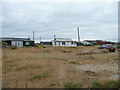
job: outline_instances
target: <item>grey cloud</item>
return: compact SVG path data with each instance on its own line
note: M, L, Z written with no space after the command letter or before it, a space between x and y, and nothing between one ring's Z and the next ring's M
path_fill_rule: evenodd
M117 18L118 20L117 13L117 3L3 3L3 9L2 7L3 13L2 15L3 19L3 36L24 36L28 37L29 35L32 39L32 31L35 30L36 40L40 37L38 36L42 36L43 39L50 40L52 39L54 34L58 36L59 37L69 37L76 40L77 38L77 32L76 27L80 27L80 34L82 39L97 39L97 38L101 39L105 39L108 31L110 33L107 38L114 38L114 39L118 37L114 36L117 34ZM12 35L11 33L12 31ZM103 33L104 31L104 35Z

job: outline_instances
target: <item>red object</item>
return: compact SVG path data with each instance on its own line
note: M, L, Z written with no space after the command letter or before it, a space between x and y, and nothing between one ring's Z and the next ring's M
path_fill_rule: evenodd
M106 44L102 45L98 48L101 49L107 49L111 52L115 52L116 49L115 48L112 44Z
M110 41L106 41L98 40L84 40L91 43L96 43L96 45L101 45L108 44L112 43Z

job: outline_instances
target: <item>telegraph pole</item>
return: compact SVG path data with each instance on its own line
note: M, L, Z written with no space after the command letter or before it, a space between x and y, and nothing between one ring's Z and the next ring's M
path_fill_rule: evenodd
M55 42L55 38L56 38L54 34L54 40Z
M79 31L79 27L77 28L78 34L78 42L80 45L80 38Z
M41 43L41 35L40 37L40 45Z
M33 42L34 40L34 30L33 32Z
M54 40L53 40L55 47L56 45L56 41L55 43L56 36L54 34Z

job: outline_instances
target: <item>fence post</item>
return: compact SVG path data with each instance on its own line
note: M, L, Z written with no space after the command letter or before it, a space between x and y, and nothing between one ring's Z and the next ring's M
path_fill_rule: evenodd
M26 81L25 87L27 88L28 85Z
M16 80L16 88L18 88L18 80Z
M91 49L90 56L91 58L92 56L92 51Z

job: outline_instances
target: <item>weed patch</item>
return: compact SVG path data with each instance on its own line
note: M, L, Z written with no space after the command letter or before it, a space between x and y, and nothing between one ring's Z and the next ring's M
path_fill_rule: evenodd
M100 51L103 53L108 53L110 52L106 49L104 49Z
M68 48L73 48L77 49L77 47L70 47Z
M47 46L43 45L38 45L37 48L47 48Z
M8 48L12 50L14 50L18 48L17 46L13 45L8 45Z
M30 66L27 65L16 69L16 71L26 70L31 69L40 69L42 67L40 65L34 66L30 65Z
M96 81L92 83L92 88L116 88L120 87L120 82L118 81L105 81L104 83L96 82Z
M119 46L118 44L117 49L120 49L120 45Z
M65 84L64 82L64 87L67 88L81 88L82 86L82 84L81 83L77 83L67 82Z
M71 60L70 64L80 64L78 62L72 61Z
M29 80L32 81L37 80L41 80L43 78L47 78L48 76L48 74L46 73L43 74L35 75L30 78Z
M73 51L70 51L62 50L63 53L69 53Z

